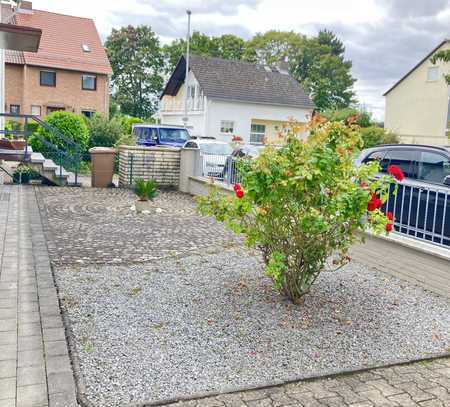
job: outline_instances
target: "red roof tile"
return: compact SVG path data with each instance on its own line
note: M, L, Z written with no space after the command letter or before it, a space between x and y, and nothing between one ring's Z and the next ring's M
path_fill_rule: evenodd
M15 64L24 65L25 61L24 56L22 51L10 50L5 50L5 62L11 64Z
M17 24L42 29L42 35L38 53L24 52L23 56L26 64L31 65L105 74L112 74L112 70L93 20L86 18L77 17L37 10L33 10L32 13L18 13L15 19ZM90 52L83 51L82 44L89 46Z

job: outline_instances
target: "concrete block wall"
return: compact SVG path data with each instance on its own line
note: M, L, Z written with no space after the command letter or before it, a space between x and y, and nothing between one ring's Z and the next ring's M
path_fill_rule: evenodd
M351 249L351 255L353 259L370 267L413 283L437 294L450 298L450 250L446 248L419 241L393 233L388 236L375 236L369 235L364 244L356 245Z
M160 186L167 187L178 187L180 179L180 148L158 147L126 146L121 145L119 148L119 186L124 187L130 186L138 178L142 178L147 180L152 179L156 181Z

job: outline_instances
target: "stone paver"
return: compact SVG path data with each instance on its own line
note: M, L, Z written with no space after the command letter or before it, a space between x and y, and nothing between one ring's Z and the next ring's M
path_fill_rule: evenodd
M76 405L76 399L74 389L75 383L70 366L64 370L70 374L60 379L65 383L55 386L50 370L54 368L55 351L51 348L54 340L57 345L57 353L68 361L68 350L62 326L62 321L40 216L33 187L13 186L0 186L0 365L0 407L34 407ZM67 404L60 404L63 397Z
M161 191L154 202L154 213L138 215L131 209L136 199L134 194L126 189L58 188L57 194L52 187L38 187L37 192L38 200L44 222L50 256L53 264L58 265L95 263L100 264L125 264L149 261L157 258L188 253L203 248L225 246L235 244L239 241L233 233L227 231L213 219L200 216L196 211L195 201L188 195L173 191Z
M418 362L398 367L416 375L414 380L398 383L396 375L392 374L392 368L383 369L377 369L367 372L310 381L297 382L275 387L256 390L252 390L184 401L168 404L172 407L203 407L207 406L240 407L282 407L286 406L311 407L341 406L352 407L382 407L397 406L405 407L414 406L428 407L441 406L450 407L450 377L446 372L450 364L450 357L432 361ZM418 390L420 381L428 378L433 387L422 391Z

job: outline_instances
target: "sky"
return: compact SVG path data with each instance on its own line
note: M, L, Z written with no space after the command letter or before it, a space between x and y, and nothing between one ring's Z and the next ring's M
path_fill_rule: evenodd
M292 30L310 36L325 28L330 29L338 35L346 47L346 57L353 62L352 74L357 80L355 88L359 102L379 120L384 120L384 100L382 94L443 40L450 37L450 0L236 0L39 0L33 0L33 8L93 18L103 40L112 29L129 24L148 24L160 37L163 43L186 35L186 8L192 9L192 29L211 35L232 33L248 39L255 33L271 30Z

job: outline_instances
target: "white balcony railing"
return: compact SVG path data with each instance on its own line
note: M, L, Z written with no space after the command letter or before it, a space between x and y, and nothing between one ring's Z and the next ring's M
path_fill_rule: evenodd
M183 101L168 99L161 101L160 110L163 112L184 112L184 99ZM192 98L188 99L187 104L188 112L202 112L204 109L204 97L199 98Z

